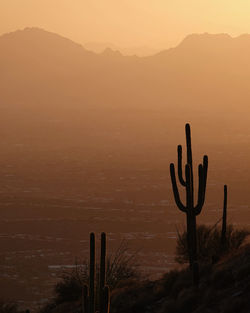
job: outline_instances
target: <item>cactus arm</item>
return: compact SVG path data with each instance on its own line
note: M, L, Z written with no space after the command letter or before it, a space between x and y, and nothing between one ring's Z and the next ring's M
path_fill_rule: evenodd
M171 163L170 166L170 171L172 186L174 196L176 204L180 210L186 213L187 212L187 208L181 203L179 192L177 186L175 172L175 168L173 163Z
M199 215L201 212L202 208L204 204L205 198L205 186L204 175L205 177L204 169L202 164L200 164L198 169L199 177L198 195L198 199L197 204L194 209L194 211L195 215Z
M96 234L92 233L90 235L90 268L89 287L89 313L94 313L95 311L95 235Z
M207 180L208 161L208 157L205 155L203 158L203 165L201 165L200 163L198 173L199 171L199 179L198 196L198 200L197 204L195 208L195 215L199 215L200 214L205 201L206 184Z
M206 189L207 178L208 164L208 156L206 155L204 155L203 159L203 163L204 179L204 192Z
M182 169L182 146L180 145L179 144L177 148L178 160L178 174L179 180L181 184L181 185L186 186L186 183L184 179L183 180Z
M100 283L99 288L100 292L99 297L100 309L100 313L104 313L104 292L103 292L105 284L105 280L106 262L106 234L103 232L101 235L101 247L100 266Z

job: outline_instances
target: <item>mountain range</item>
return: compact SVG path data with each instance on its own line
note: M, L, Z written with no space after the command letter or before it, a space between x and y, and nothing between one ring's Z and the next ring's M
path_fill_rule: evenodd
M236 132L246 131L248 124L250 94L249 90L250 72L250 34L233 38L226 34L193 34L186 37L177 47L166 50L148 57L124 56L119 52L109 48L99 54L86 50L80 45L59 35L36 28L27 28L0 36L0 92L1 96L0 109L0 119L3 136L6 140L31 137L35 140L41 137L41 129L46 129L47 138L43 133L42 138L50 140L56 134L71 141L83 130L90 135L109 133L111 137L118 133L125 141L130 141L130 136L134 134L144 140L158 140L163 133L176 133L178 127L187 121L204 128L204 132L211 141L224 140L225 135L222 130L219 140L217 134L218 129L229 127L236 128ZM214 129L208 129L212 122Z

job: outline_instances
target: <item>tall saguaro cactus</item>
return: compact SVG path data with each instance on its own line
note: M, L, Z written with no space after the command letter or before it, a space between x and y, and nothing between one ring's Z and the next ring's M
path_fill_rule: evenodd
M191 134L190 125L186 124L185 128L186 136L187 158L187 162L185 166L185 177L183 177L182 162L182 146L178 145L177 151L178 155L178 176L180 184L185 187L186 195L186 204L182 203L177 185L175 171L175 167L173 163L170 164L170 172L173 192L176 204L182 212L186 213L187 223L187 238L189 257L190 268L191 268L193 272L193 276L194 284L198 284L199 278L199 272L197 258L197 250L196 227L196 216L200 214L205 201L206 183L207 179L208 159L206 155L203 158L203 163L198 166L199 183L198 188L198 200L196 204L194 199L193 168L192 153L191 138Z
M227 185L224 185L224 193L223 210L222 224L221 235L221 248L224 249L225 247L226 239L227 223Z
M100 265L100 273L99 290L100 290L99 294L99 298L100 312L103 313L101 312L105 313L105 297L104 292L105 294L106 270L106 235L107 234L103 233L101 235L101 246Z
M105 278L106 274L106 234L104 233L101 234L101 244L100 267L100 273L99 278L100 276L99 286L98 293L99 291L98 297L96 294L95 277L96 279L95 272L96 265L95 260L95 234L91 232L90 237L90 254L89 277L89 286L84 285L83 290L83 313L93 313L97 312L102 313L109 313L110 297L109 287L105 284L106 282ZM96 300L97 296L99 300L99 311L96 311Z
M90 236L90 255L89 274L89 313L94 313L95 311L95 237L94 233L91 233Z

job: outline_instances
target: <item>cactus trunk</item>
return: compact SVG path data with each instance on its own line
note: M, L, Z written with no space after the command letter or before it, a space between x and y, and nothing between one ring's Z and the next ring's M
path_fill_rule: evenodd
M95 313L95 235L96 234L92 233L90 235L90 266L89 285L89 313Z
M224 193L223 210L222 224L221 235L221 248L224 249L225 249L226 240L227 222L227 185L224 185Z
M105 306L104 296L105 298L104 292L105 282L106 262L106 235L107 234L103 233L101 235L101 247L100 266L100 277L99 288L100 292L99 299L100 313L104 313L105 311L104 304Z

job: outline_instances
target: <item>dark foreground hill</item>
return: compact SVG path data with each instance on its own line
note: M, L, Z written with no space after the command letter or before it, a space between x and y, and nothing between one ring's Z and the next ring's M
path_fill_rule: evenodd
M250 312L250 245L244 247L237 253L226 258L218 264L203 266L201 272L201 282L199 288L192 287L190 274L189 270L173 271L166 274L160 279L156 281L129 281L124 283L120 287L113 291L111 301L111 313L143 313L147 312L160 313L224 313L234 313L232 312L245 313ZM80 312L80 302L65 302L59 305L43 311L50 313Z

